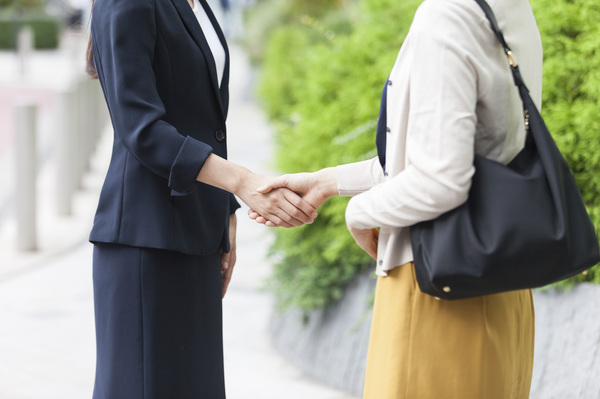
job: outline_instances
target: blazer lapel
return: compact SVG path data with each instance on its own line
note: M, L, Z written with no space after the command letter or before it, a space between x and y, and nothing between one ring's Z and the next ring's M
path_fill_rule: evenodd
M204 0L200 0L201 5L203 6L212 22L223 45L226 53L226 63L220 90L219 87L216 69L216 65L210 48L202 30L187 0L171 0L190 35L203 53L207 61L207 65L210 75L211 85L215 94L219 100L219 104L224 116L226 116L227 105L224 104L223 91L227 92L227 87L229 75L229 55L224 36L219 27L213 14L207 5Z

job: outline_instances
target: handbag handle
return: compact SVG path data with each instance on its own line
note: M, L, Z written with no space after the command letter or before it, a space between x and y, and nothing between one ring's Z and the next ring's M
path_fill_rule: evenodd
M485 0L475 0L480 7L481 7L490 23L493 31L500 42L503 48L505 53L512 72L515 84L517 87L524 88L528 93L528 90L525 84L519 69L516 61L510 48L506 42L504 38L503 33L498 24L494 14L491 8Z

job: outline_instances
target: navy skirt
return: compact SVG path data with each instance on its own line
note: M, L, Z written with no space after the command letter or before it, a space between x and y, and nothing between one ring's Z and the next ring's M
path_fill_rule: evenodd
M218 399L225 398L223 367L220 254L198 256L163 250L97 243L94 248L93 278L96 325L97 360L93 399Z

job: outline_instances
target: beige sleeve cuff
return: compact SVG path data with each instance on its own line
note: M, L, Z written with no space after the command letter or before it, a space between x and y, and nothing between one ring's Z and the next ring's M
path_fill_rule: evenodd
M377 157L368 160L342 165L336 166L336 174L338 185L338 189L340 196L353 196L369 190L375 185L384 181L384 173Z

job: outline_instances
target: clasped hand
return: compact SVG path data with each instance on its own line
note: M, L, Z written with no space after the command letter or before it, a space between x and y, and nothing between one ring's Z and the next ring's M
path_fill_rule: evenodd
M319 189L318 181L314 173L300 173L298 174L285 175L272 178L264 184L257 188L256 192L262 195L270 195L272 192L283 189L293 192L314 209L318 209L327 198L326 194ZM276 227L280 225L278 220L275 220L251 206L248 212L249 217L257 222L270 227Z
M289 189L298 195L315 209L318 209L324 201L333 196L338 194L335 172L334 168L328 168L312 173L304 173L284 175L279 177L272 178L265 184L259 187L256 191L264 195L283 188ZM376 259L379 234L379 229L359 229L348 225L347 228L359 246L373 258ZM257 222L270 227L274 227L279 226L278 222L252 207L251 206L248 212L249 217Z
M240 197L249 207L252 213L257 215L255 219L261 218L258 221L271 227L284 227L288 228L301 226L305 224L312 223L317 216L317 206L307 198L303 198L299 192L266 176L254 175L244 181L244 186L240 193ZM273 182L278 183L273 186ZM260 190L256 189L259 186Z

